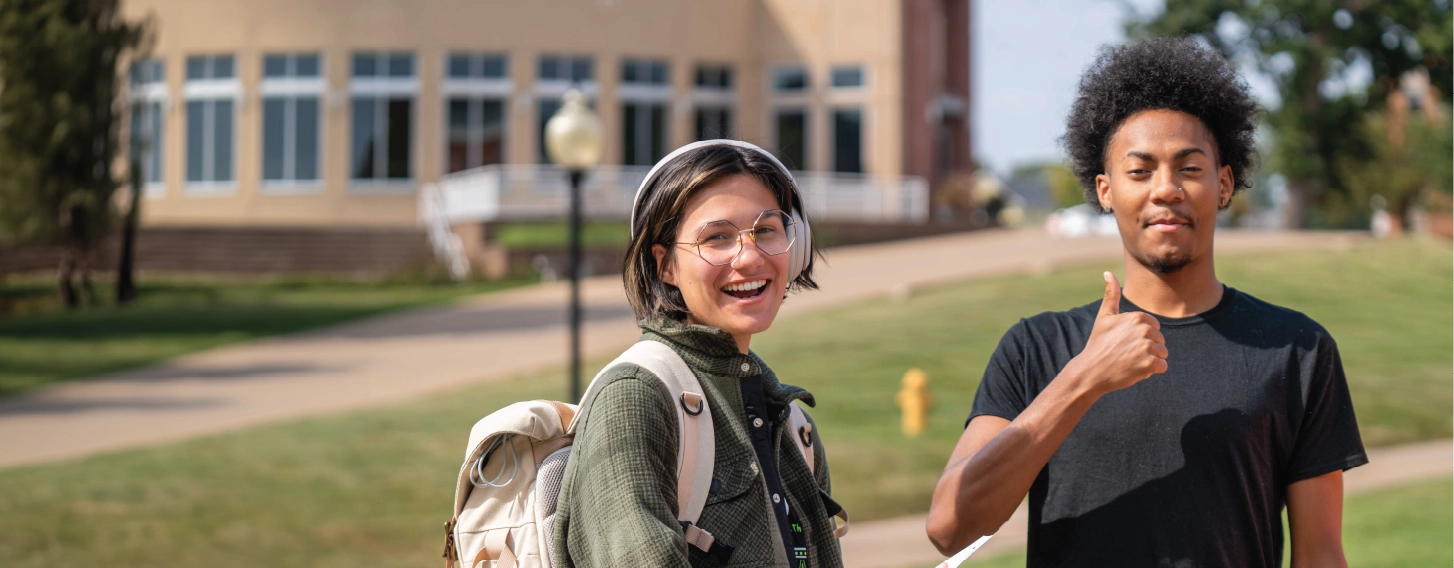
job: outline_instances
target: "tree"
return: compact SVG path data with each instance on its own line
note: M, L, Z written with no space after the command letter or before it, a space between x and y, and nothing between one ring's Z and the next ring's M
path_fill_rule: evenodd
M1269 164L1287 177L1290 196L1288 220L1293 226L1306 226L1309 206L1320 206L1331 196L1350 197L1339 163L1370 159L1375 151L1369 140L1351 134L1367 112L1381 106L1406 72L1424 68L1446 104L1450 98L1452 29L1449 0L1190 0L1170 2L1160 14L1133 20L1126 26L1130 37L1195 35L1223 53L1231 61L1249 63L1276 85L1280 102L1269 110L1267 124L1274 134ZM1372 76L1366 85L1361 84L1364 73Z
M1424 173L1426 188L1432 193L1442 194L1447 197L1454 194L1454 167L1450 167L1454 159L1454 125L1451 123L1449 109L1445 108L1443 114L1411 124L1408 133L1408 146L1412 148L1410 159L1414 168Z
M1339 171L1349 188L1349 208L1361 208L1375 196L1380 196L1389 205L1389 211L1403 229L1409 229L1410 214L1416 205L1434 192L1448 194L1454 191L1454 132L1446 109L1435 108L1423 113L1410 114L1407 110L1391 105L1385 112L1369 114L1359 126L1358 134L1370 143L1371 159L1345 158L1338 163Z
M60 297L65 307L75 307L80 301L74 281L78 274L87 300L95 299L90 284L91 262L99 245L110 234L115 218L112 200L119 183L112 170L118 154L118 132L121 115L119 62L142 38L142 27L122 20L118 0L6 0L0 3L0 237L14 242L59 245L63 251L58 272Z
M1042 174L1053 199L1059 207L1066 208L1087 203L1085 191L1072 171L1062 164L1047 164L1043 170Z
M115 291L115 300L117 305L127 304L135 300L137 293L134 277L135 269L135 246L139 222L142 193L142 176L140 160L133 148L128 167L130 191L128 209L123 221L121 249L119 253Z
M1419 148L1405 139L1391 138L1389 118L1382 113L1371 113L1350 133L1366 140L1370 146L1371 158L1345 157L1339 158L1337 171L1348 188L1346 199L1336 200L1328 206L1328 216L1350 216L1376 196L1380 196L1392 207L1390 213L1407 222L1407 213L1426 185L1428 177L1416 161Z

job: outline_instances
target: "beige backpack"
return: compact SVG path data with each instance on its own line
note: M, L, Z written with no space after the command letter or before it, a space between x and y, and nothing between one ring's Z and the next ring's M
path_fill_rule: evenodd
M639 365L661 379L675 398L679 429L677 506L688 544L712 554L715 537L695 525L704 507L711 484L715 452L714 429L703 388L684 361L664 343L641 340L604 368L588 386L581 407L563 402L535 400L512 404L483 418L472 429L465 457L459 472L451 521L446 524L446 566L452 568L457 560L470 568L548 568L554 565L552 547L557 500L575 432L586 418L598 379L608 370L625 363ZM792 403L788 425L810 469L815 467L811 439L812 426L798 405ZM847 515L838 513L844 524L834 534L841 537L847 530Z

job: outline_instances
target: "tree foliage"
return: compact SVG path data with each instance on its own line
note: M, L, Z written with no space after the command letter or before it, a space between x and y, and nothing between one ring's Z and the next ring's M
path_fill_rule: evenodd
M65 252L60 271L62 299L71 307L77 302L70 283L72 269L80 268L84 280L94 248L109 234L114 222L113 195L119 185L112 168L118 153L118 131L123 106L119 104L119 62L141 39L141 27L125 22L120 15L118 0L5 0L0 3L0 238L13 242L60 245Z
M1267 124L1274 134L1268 165L1287 176L1292 200L1289 220L1301 226L1306 219L1306 207L1351 197L1349 181L1344 178L1349 160L1369 160L1377 153L1376 142L1356 134L1367 113L1382 106L1406 72L1424 68L1445 104L1450 101L1451 49L1454 45L1449 0L1190 0L1169 2L1163 12L1128 23L1128 33L1131 37L1196 35L1234 61L1253 67L1275 84L1280 101L1269 109Z
M1446 195L1454 195L1454 168L1451 168L1451 160L1454 160L1454 128L1447 107L1440 117L1413 123L1408 132L1408 144L1412 149L1410 158L1412 166L1421 172L1429 190Z
M1085 193L1078 180L1070 169L1061 164L1049 164L1041 171L1052 198L1056 205L1062 208L1072 207L1086 202Z

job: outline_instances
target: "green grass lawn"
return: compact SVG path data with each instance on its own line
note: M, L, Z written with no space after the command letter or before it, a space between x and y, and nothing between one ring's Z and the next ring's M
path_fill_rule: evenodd
M462 285L409 281L284 280L174 279L144 279L136 303L122 308L106 305L67 312L55 307L54 283L30 280L0 284L0 294L13 309L11 316L0 315L0 397L50 383L122 370L221 345L312 328L401 308L416 306L520 284L516 282L467 283ZM97 292L111 293L110 283L98 283Z
M397 406L271 425L204 439L47 465L0 471L0 566L19 567L99 564L111 566L416 566L438 561L453 482L470 424L482 416L517 399L564 397L563 373L551 372L473 387ZM860 520L925 511L932 487L960 430L985 361L1003 331L1020 318L1043 310L1064 309L1094 300L1103 290L1097 265L1038 277L1003 278L948 286L901 301L874 301L784 321L753 344L784 380L807 386L817 395L820 407L812 412L821 427L833 469L835 495ZM1347 252L1324 251L1221 259L1220 275L1227 283L1265 299L1304 311L1328 327L1340 343L1366 441L1373 445L1451 435L1451 255L1448 245L1419 241L1363 244ZM911 441L899 435L893 396L903 372L913 366L927 371L937 402L926 433ZM1404 530L1437 501L1446 529L1429 529L1447 555L1449 494L1369 501L1386 504L1387 522L1370 524L1367 533L1411 538L1427 549L1423 529ZM1356 515L1349 513L1350 558L1359 550L1354 539Z
M505 223L496 228L494 242L507 248L561 248L567 246L569 225L561 220L548 222L525 222ZM582 228L582 242L584 246L625 248L629 240L629 225L625 222L601 222L586 222Z

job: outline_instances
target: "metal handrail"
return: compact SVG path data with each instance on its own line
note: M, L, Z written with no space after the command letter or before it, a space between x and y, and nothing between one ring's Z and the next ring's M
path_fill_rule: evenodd
M470 263L461 239L452 231L453 224L495 221L559 219L569 208L569 188L566 172L551 165L523 164L497 164L452 173L421 187L419 194L419 219L426 229L433 252L457 282L469 277ZM808 171L793 172L803 198L809 219L815 222L900 223L921 224L929 219L929 194L927 182L916 176L891 176ZM594 219L628 219L636 191L650 169L642 166L601 165L589 172L582 187L585 215Z
M566 172L552 166L533 164L496 164L444 175L437 183L444 215L450 222L472 222L560 218L570 205ZM927 182L915 176L895 176L807 171L793 172L804 198L810 219L817 221L884 223L923 223L929 218L929 199ZM602 165L587 174L583 187L586 216L597 219L627 219L635 193L650 168L642 166Z

